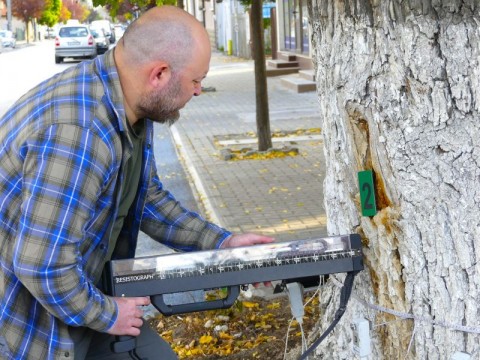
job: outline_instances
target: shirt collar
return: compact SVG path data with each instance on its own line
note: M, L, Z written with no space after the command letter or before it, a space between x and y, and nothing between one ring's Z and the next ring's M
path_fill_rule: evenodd
M124 98L118 73L114 58L114 52L115 48L114 48L107 51L103 56L99 56L96 58L96 62L101 80L104 86L105 94L103 101L108 105L115 114L119 121L119 126L121 131L127 131L127 122L124 105Z

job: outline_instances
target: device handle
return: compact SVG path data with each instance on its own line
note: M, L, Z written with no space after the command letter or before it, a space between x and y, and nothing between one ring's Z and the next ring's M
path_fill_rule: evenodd
M168 316L176 314L218 309L223 309L228 308L232 306L236 300L240 292L240 288L239 284L234 286L229 286L227 296L221 299L209 301L205 301L182 304L174 305L169 305L165 303L163 296L165 294L155 295L151 296L151 300L156 309L160 311L163 315Z
M134 350L136 346L136 338L132 336L124 335L120 335L122 336L115 336L115 341L111 343L111 350L115 353L119 353L128 352Z

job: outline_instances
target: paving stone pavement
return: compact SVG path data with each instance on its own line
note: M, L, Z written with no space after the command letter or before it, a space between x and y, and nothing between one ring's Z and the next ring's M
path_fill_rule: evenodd
M278 77L268 77L270 124L272 134L284 133L290 136L274 138L274 148L285 146L296 147L300 155L280 158L227 161L220 155L222 148L217 139L235 138L252 142L250 144L222 146L231 148L250 147L255 150L259 147L252 136L256 133L254 61L230 57L218 52L213 52L209 74L202 84L205 89L201 96L192 99L182 111L180 120L170 128L179 153L209 219L234 232L255 232L273 236L280 241L312 238L326 235L326 218L323 201L323 183L325 167L321 136L308 140L298 140L294 133L302 134L307 130L318 130L322 128L317 94L313 92L299 94L282 86Z
M321 137L317 130L322 128L317 94L313 92L299 94L282 86L278 77L268 77L270 125L272 134L289 134L273 138L274 149L286 146L298 148L298 156L258 160L246 160L228 161L221 156L221 151L226 148L235 149L250 147L255 150L259 147L256 142L255 83L253 61L226 56L218 52L213 52L209 74L202 84L206 91L201 96L193 98L181 112L181 117L176 124L169 128L181 162L198 204L199 211L210 220L234 232L253 232L274 236L278 241L297 240L326 236L326 218L323 201L323 184L325 165ZM203 290L171 294L165 296L166 303L177 304L194 302L203 300ZM169 248L154 244L141 234L139 256L171 252ZM269 298L274 297L273 288L261 285L255 289L251 286L249 292L242 292L242 296L254 295ZM249 140L248 144L220 146L218 139ZM315 140L299 140L295 133L303 136L306 130L313 130ZM179 189L171 189L171 183L174 179L163 179L167 189L180 199ZM163 138L168 130L160 124L156 129L156 136ZM162 154L157 154L159 173L164 172ZM146 312L146 317L156 316L157 310L150 306ZM175 170L176 177L177 181L183 180L184 175Z

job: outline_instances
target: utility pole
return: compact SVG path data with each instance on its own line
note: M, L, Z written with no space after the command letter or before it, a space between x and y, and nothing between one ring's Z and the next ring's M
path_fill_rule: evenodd
M11 4L11 0L6 0L7 14L7 30L12 31L12 17Z

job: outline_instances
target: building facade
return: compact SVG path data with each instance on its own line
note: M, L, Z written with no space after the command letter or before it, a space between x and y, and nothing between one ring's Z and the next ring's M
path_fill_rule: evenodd
M210 35L213 47L229 55L245 58L251 58L250 25L249 14L239 0L184 0L185 9L203 23ZM266 49L273 49L272 57L276 59L278 53L290 55L294 55L301 69L313 69L310 43L311 31L308 19L307 0L284 0L268 1L264 0L264 18L272 16L270 24L274 29L266 29L265 41ZM273 6L273 12L269 11Z
M25 40L26 28L25 23L19 19L12 15L11 24L11 30L15 34L17 41L21 40ZM5 0L0 0L0 30L8 30L7 8ZM30 23L29 28L30 32L33 37L33 31Z
M310 44L311 32L308 19L307 0L277 0L276 3L278 40L278 47L279 51L295 55L299 63L301 68L310 69L313 67L311 55L311 48Z

